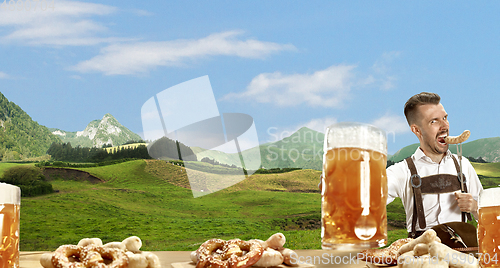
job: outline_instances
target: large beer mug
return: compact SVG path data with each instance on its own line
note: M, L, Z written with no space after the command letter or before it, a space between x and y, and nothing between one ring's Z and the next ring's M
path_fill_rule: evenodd
M360 123L338 123L327 128L324 143L323 170L322 179L322 228L321 232L323 249L349 250L379 247L386 245L387 241L387 215L386 211L387 187L386 165L387 161L387 146L386 135L384 131L374 126Z
M19 187L4 183L0 183L0 236L1 240L0 253L0 268L19 268L19 240L20 218L20 211L21 191Z
M480 263L483 267L500 267L500 197L500 188L492 188L481 191L479 198L479 204L478 202L479 209L478 232L479 253Z

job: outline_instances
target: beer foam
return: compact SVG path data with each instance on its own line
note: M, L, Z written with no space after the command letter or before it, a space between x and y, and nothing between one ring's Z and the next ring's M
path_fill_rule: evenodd
M485 189L480 192L479 197L479 202L478 204L479 208L485 207L496 206L500 206L500 199L498 198L500 195L500 188L488 188L490 189Z
M19 187L5 183L0 183L0 204L20 204L21 198L21 191Z
M352 122L343 122L332 125L327 128L327 132L325 136L324 147L324 152L330 149L337 148L357 148L376 151L381 153L387 156L387 147L386 132L374 126L368 124Z

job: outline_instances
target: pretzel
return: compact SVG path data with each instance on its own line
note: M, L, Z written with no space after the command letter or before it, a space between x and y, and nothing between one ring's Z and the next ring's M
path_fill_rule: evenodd
M196 268L205 267L210 267L219 268L232 267L230 260L232 258L241 260L241 258L245 258L252 251L241 247L239 243L244 242L243 240L236 239L225 241L221 239L211 239L202 244L196 251L191 252L190 257L191 261L196 264ZM254 255L256 261L252 266L267 267L277 266L284 263L290 266L297 266L297 264L292 262L292 255L296 253L292 250L284 247L286 240L285 236L281 233L276 233L271 236L265 241L257 239L249 240L248 243L256 244L260 245L262 252L261 256ZM238 268L248 267L242 262L236 261Z
M108 243L103 246L101 239L97 238L85 238L80 240L77 245L62 245L53 253L46 253L41 256L40 263L44 268L119 268L123 267L134 268L162 268L158 256L150 252L139 251L142 245L141 239L136 236L131 236L120 242L112 242Z
M444 139L447 144L457 144L465 142L470 136L470 132L469 130L465 130L463 133L458 136L446 136Z
M123 250L115 248L107 248L100 246L89 246L87 247L83 247L82 251L83 263L85 267L108 268L126 268L129 262L128 257ZM108 264L105 264L105 259L112 261Z
M126 268L128 264L128 258L122 250L110 248L105 248L101 246L88 246L84 247L76 245L61 245L54 253L51 258L53 267L58 268L90 268L88 267L97 268ZM104 259L110 260L109 264L104 264ZM44 257L44 262L46 261L46 257Z
M245 241L238 239L234 239L226 241L221 239L210 239L202 244L195 254L198 256L197 261L196 268L208 267L213 268L231 268L235 267L240 268L246 268L256 263L261 257L264 250L259 243L252 241ZM247 252L245 255L244 251Z
M80 260L82 255L82 251L83 247L75 245L62 245L56 250L52 256L51 260L54 268L85 268L85 265ZM76 262L69 259L73 257L76 257Z

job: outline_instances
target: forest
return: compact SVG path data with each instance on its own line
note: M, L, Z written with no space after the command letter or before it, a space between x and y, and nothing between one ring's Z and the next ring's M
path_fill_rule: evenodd
M109 152L106 148L84 147L77 146L72 148L71 143L59 143L53 142L47 151L47 154L51 156L51 160L57 161L74 162L82 163L89 162L96 163L106 161L124 159L151 159L148 153L147 147L144 145L140 145L134 148L127 148L115 149Z
M45 154L51 143L56 142L61 142L61 140L50 132L47 127L40 125L35 121L16 104L7 100L4 95L0 93L0 160L19 160L24 158L37 157Z
M72 147L70 142L67 143L53 142L46 153L51 156L51 160L55 161L59 161L83 163L94 163L125 159L153 159L186 160L197 161L196 157L191 149L182 143L164 137L151 143L148 148L146 145L141 145L134 147L115 147L111 150L104 145L103 148L89 147L80 147L82 146ZM133 141L129 141L124 144L136 143Z

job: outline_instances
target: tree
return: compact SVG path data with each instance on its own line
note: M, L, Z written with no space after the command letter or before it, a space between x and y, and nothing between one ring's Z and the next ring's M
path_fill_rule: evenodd
M53 191L52 185L46 181L45 177L42 172L41 169L33 166L26 166L15 166L6 170L2 178L0 181L10 184L15 185L21 188L21 195L24 197L30 197L45 194L52 193Z

